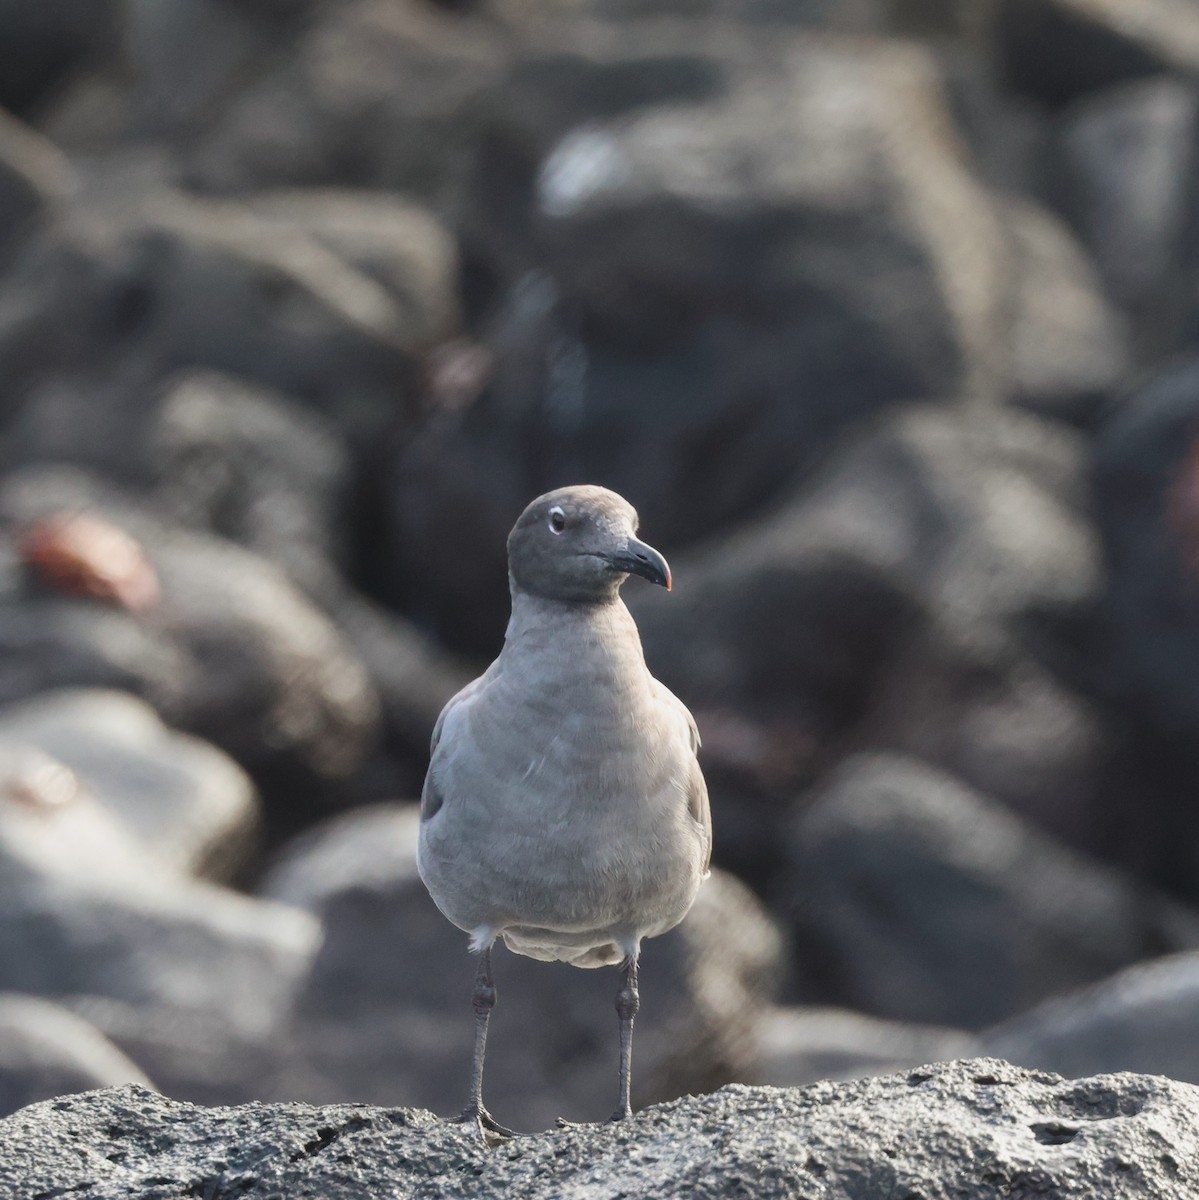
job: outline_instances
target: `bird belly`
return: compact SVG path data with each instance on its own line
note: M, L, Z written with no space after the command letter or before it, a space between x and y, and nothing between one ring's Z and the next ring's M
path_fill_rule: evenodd
M564 795L555 805L540 804L535 810L517 801L498 821L493 804L447 802L441 811L422 827L419 866L429 892L449 920L468 933L484 926L503 936L512 951L540 959L560 959L586 967L619 961L640 939L664 933L685 917L703 880L706 846L672 780L634 807L589 795L583 805ZM493 782L492 800L501 789Z
M482 692L446 723L441 748L454 745L454 754L436 755L429 774L442 805L421 826L419 865L425 884L444 915L462 930L491 929L519 953L574 961L590 952L603 956L674 927L689 910L706 870L707 836L691 813L688 799L696 763L684 729L662 720L652 692L640 684L619 690L617 702L599 708L587 702L588 691L555 695L555 707L532 709L497 688Z

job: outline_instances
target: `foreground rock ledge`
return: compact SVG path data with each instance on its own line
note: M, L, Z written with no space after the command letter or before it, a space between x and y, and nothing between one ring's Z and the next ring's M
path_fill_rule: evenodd
M880 1078L789 1089L737 1086L655 1107L620 1125L548 1131L489 1151L469 1139L461 1129L420 1110L262 1103L233 1108L204 1108L169 1100L139 1086L110 1088L32 1105L0 1122L0 1196L3 1200L199 1198L203 1200L312 1200L497 1197L511 1198L724 1197L896 1200L1131 1197L1190 1198L1199 1195L1199 1088L1158 1077L1116 1073L1073 1082L987 1058L941 1064Z

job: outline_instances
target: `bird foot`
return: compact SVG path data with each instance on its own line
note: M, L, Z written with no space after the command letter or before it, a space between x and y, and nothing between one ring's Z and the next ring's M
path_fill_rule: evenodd
M584 1128L590 1125L599 1123L591 1122L576 1122L560 1117L556 1119L557 1127L565 1129L575 1129ZM605 1123L610 1124L619 1122L632 1116L632 1108L621 1107L615 1110Z
M462 1124L481 1141L486 1144L520 1136L517 1132L499 1123L484 1106L471 1104L457 1117L451 1119L452 1123Z

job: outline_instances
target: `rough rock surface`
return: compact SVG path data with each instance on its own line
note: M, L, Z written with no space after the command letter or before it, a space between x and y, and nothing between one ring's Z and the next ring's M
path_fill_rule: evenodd
M552 1131L487 1149L425 1111L350 1106L259 1105L203 1110L133 1087L108 1089L31 1106L0 1122L0 1196L5 1200L44 1200L67 1195L94 1200L237 1196L240 1200L371 1200L375 1197L520 1200L651 1196L664 1200L748 1196L761 1200L837 1200L844 1197L919 1197L997 1200L1048 1195L1060 1200L1191 1200L1199 1183L1199 1093L1193 1087L1154 1076L1114 1075L1075 1081L1015 1068L999 1060L975 1058L866 1081L818 1084L802 1090L737 1087L648 1109L626 1122Z

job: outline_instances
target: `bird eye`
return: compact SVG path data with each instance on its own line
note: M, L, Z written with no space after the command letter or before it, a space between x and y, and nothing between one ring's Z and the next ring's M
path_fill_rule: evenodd
M552 532L556 534L560 534L564 531L566 524L565 514L560 507L554 506L549 513L549 526Z

